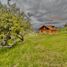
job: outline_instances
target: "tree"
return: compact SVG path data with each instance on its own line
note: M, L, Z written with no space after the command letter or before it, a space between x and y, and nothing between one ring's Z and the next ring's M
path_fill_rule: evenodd
M11 46L15 44L20 41L22 41L20 42L24 41L24 34L26 31L31 29L29 21L28 22L25 18L24 20L23 14L22 16L19 12L19 16L16 11L15 14L11 11L4 9L4 7L1 7L0 12L0 45L3 46L7 45L5 46L10 45L11 45ZM6 8L7 8L7 7L6 6Z

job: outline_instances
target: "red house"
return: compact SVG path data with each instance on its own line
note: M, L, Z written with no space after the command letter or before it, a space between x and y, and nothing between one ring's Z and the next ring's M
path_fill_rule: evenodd
M39 32L47 34L53 34L57 32L57 28L56 27L51 25L47 26L44 25L39 28Z
M44 25L39 28L39 32L43 33L47 33L49 29L47 26Z

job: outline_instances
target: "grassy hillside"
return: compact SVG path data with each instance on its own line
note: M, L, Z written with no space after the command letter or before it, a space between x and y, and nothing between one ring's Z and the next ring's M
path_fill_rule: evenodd
M67 33L64 29L59 32L57 33L59 34L53 35L47 35L34 33L30 33L25 36L25 41L21 43L16 43L18 44L14 46L16 47L10 48L6 49L8 48L0 48L0 67L67 67Z

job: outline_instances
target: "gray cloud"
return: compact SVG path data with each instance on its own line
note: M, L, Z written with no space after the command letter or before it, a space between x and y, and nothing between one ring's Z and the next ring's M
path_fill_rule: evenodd
M19 7L26 12L32 13L33 16L30 18L33 19L32 23L34 24L35 23L38 24L38 21L39 23L48 23L50 20L51 22L56 24L57 23L57 25L60 23L60 25L64 24L64 22L67 22L67 0L12 0L12 2L16 2L17 6ZM51 18L51 16L53 17L53 16L56 16L59 17L59 19L54 19L54 18ZM63 19L62 21L61 19ZM2 0L3 1L3 0ZM34 18L33 17L34 17ZM34 19L35 18L35 19ZM51 20L52 20L52 21ZM33 22L34 21L34 22Z

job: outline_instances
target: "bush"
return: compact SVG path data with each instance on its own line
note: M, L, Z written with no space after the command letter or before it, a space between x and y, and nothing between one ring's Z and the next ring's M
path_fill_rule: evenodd
M6 10L2 5L0 8L0 45L3 46L9 46L7 45L11 46L15 44L19 41L23 41L24 39L24 32L27 32L25 31L32 29L30 28L30 24L26 19L25 20L23 16L20 15L22 14L17 15L19 14L15 14L8 10L7 11L7 7Z

